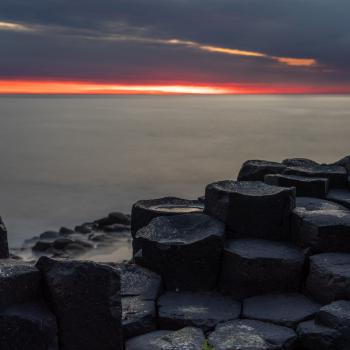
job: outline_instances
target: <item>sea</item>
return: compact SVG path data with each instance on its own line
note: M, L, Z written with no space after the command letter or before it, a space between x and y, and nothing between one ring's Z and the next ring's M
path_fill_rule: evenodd
M24 240L47 230L56 230L62 226L70 227L102 217L113 211L130 212L132 204L138 200L172 196L192 199L203 195L207 184L219 180L236 178L242 163L248 159L262 159L278 161L291 157L306 157L321 162L333 162L350 153L350 97L336 95L228 96L25 96L0 96L0 213L9 231L9 241L12 248L20 248Z

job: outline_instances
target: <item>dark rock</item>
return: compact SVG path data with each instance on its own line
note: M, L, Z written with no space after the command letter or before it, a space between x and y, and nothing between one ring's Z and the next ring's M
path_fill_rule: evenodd
M201 328L205 331L211 330L219 323L239 318L241 311L241 304L230 297L226 297L216 293L182 293L168 292L159 298L158 303L158 324L161 329L171 329L175 330L190 326Z
M126 346L125 350L202 350L205 343L205 338L202 330L190 327L189 327L176 331L157 331L133 338L126 342Z
M350 156L345 156L345 157L341 159L334 163L328 165L333 166L340 166L344 167L347 171L349 174L350 172Z
M320 164L312 160L304 158L289 158L282 161L282 164L288 167L301 166L316 166Z
M58 238L60 236L59 232L53 231L46 231L39 235L40 239L47 239L49 240Z
M248 297L261 294L287 292L294 292L298 291L302 283L304 262L305 258L303 252L298 248L287 243L282 242L252 239L240 239L238 240L231 240L227 242L224 250L223 263L220 286L222 292L229 294L238 299L242 299Z
M90 240L94 242L102 242L106 241L111 240L111 237L108 235L104 233L99 232L95 232L91 234L90 234L88 238Z
M226 223L230 235L236 238L240 237L245 238L250 237L283 240L289 238L290 214L295 205L295 190L292 188L286 188L268 185L259 181L243 181L239 182L226 180L211 184L206 187L206 193L205 212Z
M264 179L267 184L283 187L296 187L296 196L317 197L321 198L325 198L327 194L328 190L328 179L324 178L319 178L305 177L296 175L292 175L274 174L275 175L267 174Z
M134 255L133 262L134 260L134 263L140 266L145 266L145 264L143 258L142 249L139 249Z
M121 319L120 280L118 272L110 266L84 261L61 261L50 259L46 257L41 257L36 265L44 276L47 299L57 318L61 350L72 349L97 350L119 350L123 348L122 342Z
M59 231L60 234L63 235L68 235L73 234L76 232L73 230L65 227L61 227Z
M73 240L66 238L58 238L60 239L56 239L53 243L53 248L55 249L62 250L66 249L66 247L70 244L74 242Z
M115 224L126 225L130 225L130 216L120 212L113 212L108 215L108 216L95 221L94 223L100 228L102 228L106 226L114 225Z
M240 181L264 181L264 176L268 174L277 174L281 173L287 167L280 163L262 160L249 160L244 162L241 168L237 179Z
M343 206L349 209L350 209L350 191L343 189L333 189L331 190L330 190L327 196L327 199L330 201L338 203Z
M317 324L316 324L314 320L311 320L300 323L297 328L297 332L300 344L304 350L336 350L338 340L341 334L336 330Z
M243 318L254 319L273 323L289 327L296 327L297 324L303 321L308 320L313 318L316 312L320 309L320 305L317 304L301 294L294 294L272 294L248 298L244 300L243 307Z
M3 221L2 220L1 216L0 218L0 259L5 259L9 258L9 252L7 234L7 230Z
M140 335L156 330L156 314L155 301L148 300L144 300L139 296L133 296L131 297L122 297L122 320L123 334L125 339L126 339Z
M36 252L46 252L52 249L53 244L51 242L43 241L37 241L32 248L33 251Z
M276 325L269 323L253 320L237 320L217 325L215 331L210 334L208 340L210 345L214 347L215 350L291 350L295 349L296 342L297 338L295 332L289 328Z
M24 303L40 298L41 294L41 276L39 271L31 263L15 260L0 260L0 308L4 308L13 304Z
M310 270L306 285L309 292L315 299L324 304L340 299L350 299L350 254L340 253L324 253L326 254L321 254L310 257Z
M332 303L321 308L316 317L316 322L323 325L334 329L340 332L340 337L337 342L337 350L348 350L350 342L350 300L340 300Z
M117 232L129 231L130 230L130 226L128 226L120 224L111 224L113 225L108 225L103 227L103 231L112 233Z
M75 231L83 234L87 234L92 232L93 230L93 229L92 225L88 224L82 224L84 225L80 225L75 227Z
M23 304L9 307L0 311L0 350L58 350L57 337L57 326L55 317L47 308L43 303L37 302L33 303Z
M283 174L304 176L305 177L310 177L314 178L316 177L325 178L329 178L329 188L341 187L345 187L347 183L347 173L346 169L340 166L317 165L313 166L306 166L301 166L289 167L284 170Z
M152 270L158 272L162 277L166 288L170 290L189 290L193 291L214 289L217 283L220 267L220 263L225 231L224 224L215 219L203 214L185 214L181 215L158 217L152 220L150 224L138 231L136 238L140 241L142 248L143 260L144 264Z
M293 235L298 245L304 248L311 248L313 253L331 252L335 251L350 252L350 212L341 210L321 210L317 211L312 211L304 214L301 220L294 219L293 228Z

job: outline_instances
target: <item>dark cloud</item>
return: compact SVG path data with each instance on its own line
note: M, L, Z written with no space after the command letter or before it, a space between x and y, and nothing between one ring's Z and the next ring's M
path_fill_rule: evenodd
M69 78L110 81L179 81L183 80L229 82L273 82L327 84L350 84L350 23L348 19L350 4L348 0L263 0L102 0L1 0L0 5L0 21L17 23L35 27L35 32L18 32L0 29L1 52L0 59L0 77L42 77ZM316 68L289 67L264 58L243 57L206 52L181 45L168 45L160 41L173 38L209 45L242 50L263 52L271 56L278 56L316 59L320 66Z

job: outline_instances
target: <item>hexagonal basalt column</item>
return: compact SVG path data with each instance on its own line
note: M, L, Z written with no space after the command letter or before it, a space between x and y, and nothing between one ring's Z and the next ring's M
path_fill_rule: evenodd
M184 214L182 215L157 217L150 222L150 224L138 231L137 236L142 247L143 259L143 263L151 269L161 274L166 288L170 290L188 290L193 291L214 289L217 283L220 267L221 256L224 240L224 235L225 228L223 223L207 215L201 214Z
M238 177L238 181L264 181L264 176L267 174L278 174L283 172L286 166L280 163L263 160L249 160L244 162L240 170Z
M210 184L206 188L205 212L213 216L222 221L226 224L230 236L236 238L258 238L284 240L289 238L290 215L292 210L295 206L295 190L292 188L286 188L269 185L259 181L233 181L227 180Z
M0 219L0 259L5 259L9 257L9 252L7 234L7 230L3 222L1 216Z
M304 262L305 258L303 252L298 248L287 243L282 242L252 239L229 240L224 249L223 264L221 276L220 287L221 291L238 299L241 299L256 295L269 293L292 292L298 291L302 283Z

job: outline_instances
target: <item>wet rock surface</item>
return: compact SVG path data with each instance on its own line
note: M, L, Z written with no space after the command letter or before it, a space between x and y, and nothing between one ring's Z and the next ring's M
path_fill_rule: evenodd
M268 185L259 181L242 181L240 182L227 180L210 184L206 188L205 212L224 222L229 230L229 235L234 238L247 238L249 237L281 240L289 238L290 213L295 206L295 192L293 188L286 188Z
M350 191L345 189L334 189L330 190L327 196L327 199L334 202L338 203L347 208L350 209Z
M166 288L170 290L192 290L196 291L213 289L216 285L220 268L221 255L225 231L224 224L217 220L207 215L201 214L184 214L182 215L168 216L158 217L152 220L150 224L138 231L136 238L139 240L142 248L142 255L143 263L152 270L158 272L162 277Z
M215 331L210 334L208 338L209 344L213 346L217 350L291 350L295 348L297 338L295 332L288 328L264 322L253 320L236 320L220 324L216 327Z
M246 318L269 322L280 325L295 328L300 322L314 318L315 313L319 311L320 305L312 301L303 295L290 293L291 294L272 294L248 298L243 301L243 317Z
M91 262L84 262L64 260L60 261L44 257L41 257L36 265L44 277L47 301L57 317L61 349L88 349L115 350L122 349L121 311L120 296L120 277L118 272L111 267Z
M318 178L306 177L295 175L269 174L264 177L265 183L272 185L284 187L296 187L296 196L313 197L326 198L328 191L328 182L329 182L327 178Z
M282 173L286 166L280 163L262 160L249 160L244 162L241 168L237 179L240 181L264 181L264 176L268 174L277 174Z
M226 243L223 256L223 261L220 284L220 288L223 293L229 294L238 299L242 299L252 296L262 294L286 292L294 292L298 291L302 283L305 257L302 251L289 243L254 239L239 239L237 240L230 240Z
M241 311L241 304L230 297L223 296L217 293L183 293L167 292L158 299L159 325L161 329L172 329L176 330L184 327L191 326L201 328L206 332L213 329L219 323L239 318Z
M350 254L340 253L324 253L326 254L321 254L310 257L310 271L306 283L307 289L312 296L320 302L324 304L340 299L350 299Z
M0 259L5 259L9 258L9 252L7 234L7 230L3 221L2 220L1 216L0 218Z
M41 302L32 302L8 307L0 310L0 350L58 350L57 327L55 316L51 313L45 304Z
M158 331L154 332L141 336L131 339L127 342L125 350L202 350L205 343L205 338L202 330L190 327L187 327L177 331Z

